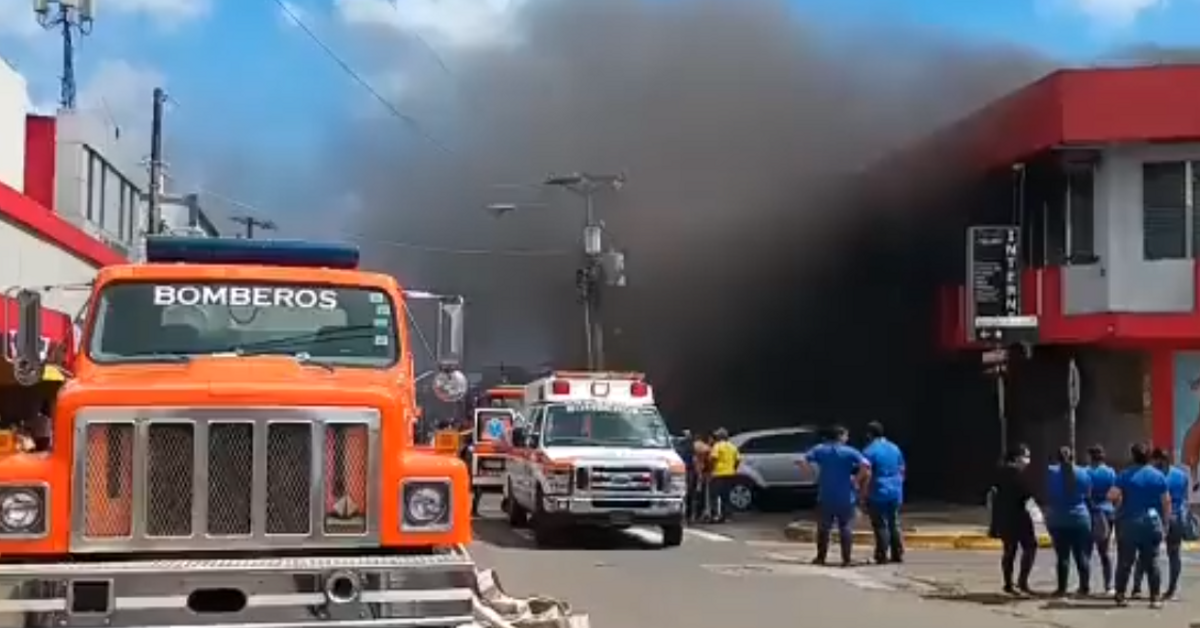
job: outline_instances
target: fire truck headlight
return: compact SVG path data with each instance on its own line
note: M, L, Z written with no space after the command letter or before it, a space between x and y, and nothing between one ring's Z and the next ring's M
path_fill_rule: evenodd
M449 480L409 480L402 485L401 500L403 510L402 529L412 531L434 531L448 529L452 523L451 484Z
M0 487L0 536L43 536L46 532L46 519L45 515L46 501L46 489L42 487L18 486Z

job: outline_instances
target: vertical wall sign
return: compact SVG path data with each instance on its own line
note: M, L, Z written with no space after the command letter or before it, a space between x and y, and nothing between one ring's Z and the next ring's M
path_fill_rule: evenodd
M1022 315L1020 278L1022 262L1020 231L1018 226L975 226L968 229L967 245L966 310L968 340L1000 344L1008 344L1037 341L1037 316Z

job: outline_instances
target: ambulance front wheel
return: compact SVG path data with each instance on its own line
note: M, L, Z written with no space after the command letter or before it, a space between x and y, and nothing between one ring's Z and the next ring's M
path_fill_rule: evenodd
M514 499L511 482L506 486L505 495L502 503L502 507L507 516L508 521L511 527L518 528L523 527L528 524L529 513Z
M670 524L662 526L661 530L662 534L662 546L665 548L677 547L682 544L684 535L684 526L680 523L675 524Z

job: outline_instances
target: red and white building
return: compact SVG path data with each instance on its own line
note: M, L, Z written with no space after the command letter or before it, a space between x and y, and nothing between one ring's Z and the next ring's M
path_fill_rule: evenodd
M1068 362L1074 358L1081 373L1076 421L1079 449L1101 442L1120 461L1130 441L1146 439L1175 450L1181 462L1200 465L1200 65L1058 71L996 102L907 154L904 159L928 172L951 173L952 182L933 195L950 212L966 213L959 245L965 253L966 225L1020 225L1023 245L1022 310L1040 321L1040 340L1029 358L1017 357L1011 367L1006 396L1010 443L1024 440L1045 454L1068 440L1069 425ZM944 283L940 300L939 330L943 347L961 352L982 350L968 340L965 279L960 271Z
M130 182L129 172L110 168L97 171L93 160L104 160L104 147L79 137L79 129L86 126L86 116L42 117L27 114L29 98L24 77L0 60L0 154L0 248L6 255L0 266L0 291L23 287L80 285L91 281L100 266L127 262L134 232L110 229L107 222L88 220L89 213L102 206L119 208L126 220L136 216L140 190ZM73 318L83 309L88 293L82 289L47 290L43 301L47 308L42 327L48 342L69 351L73 346ZM9 315L0 318L5 337L10 335L14 319L10 297L4 294L0 299ZM80 204L79 188L98 188L100 200L83 198L91 203ZM109 238L99 235L111 231ZM9 371L5 363L0 371Z

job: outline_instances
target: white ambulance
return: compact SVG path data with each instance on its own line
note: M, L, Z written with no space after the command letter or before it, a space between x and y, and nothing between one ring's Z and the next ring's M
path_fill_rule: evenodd
M564 531L575 525L626 527L637 524L658 526L662 529L664 546L679 546L683 535L686 468L674 448L667 428L655 405L652 388L639 373L559 371L525 386L524 426L513 430L513 448L505 471L504 503L511 526L531 525L539 546L564 539Z

